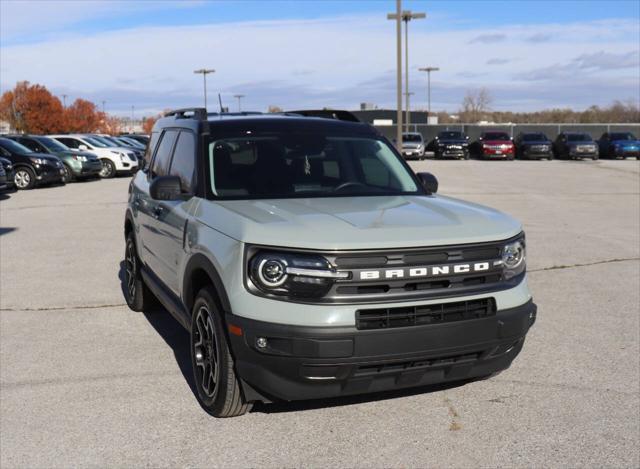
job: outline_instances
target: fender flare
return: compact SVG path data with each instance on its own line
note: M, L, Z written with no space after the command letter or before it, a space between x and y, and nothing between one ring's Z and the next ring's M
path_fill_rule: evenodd
M203 270L207 274L216 293L222 309L223 313L231 313L231 308L229 299L220 275L211 261L203 253L197 253L189 259L184 272L182 290L182 299L187 311L191 311L197 291L193 291L193 273L197 270Z

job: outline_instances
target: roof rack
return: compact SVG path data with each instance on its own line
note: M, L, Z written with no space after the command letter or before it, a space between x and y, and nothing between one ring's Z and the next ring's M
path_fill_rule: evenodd
M189 113L193 113L192 117L201 120L207 120L207 112L205 108L185 108L181 109L171 110L164 113L164 117L169 117L174 116L177 118L188 118L192 116L185 115Z
M244 111L240 112L225 112L221 113L217 112L208 112L207 115L211 117L222 116L244 116L261 115L264 113L257 111Z
M288 111L282 114L289 115L301 115L307 117L316 117L332 119L344 121L355 122L361 122L353 113L345 110L333 110L323 109L321 110L308 110Z

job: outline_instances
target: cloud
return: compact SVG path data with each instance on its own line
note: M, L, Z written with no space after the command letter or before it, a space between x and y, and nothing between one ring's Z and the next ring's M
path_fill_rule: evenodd
M565 63L558 63L520 73L515 76L516 79L528 81L557 80L575 77L577 73L584 74L592 74L598 72L610 72L618 70L635 69L637 77L640 66L640 51L636 50L620 53L614 53L602 51L591 53L587 53L577 56Z
M488 60L487 60L486 64L489 65L503 65L509 63L513 61L513 59L499 58L493 58Z
M525 41L534 43L547 42L551 40L552 36L551 34L539 33L535 33L537 34L530 35L524 38Z
M508 37L504 34L482 34L472 38L469 42L469 44L480 43L486 44L493 43L497 43L505 41Z

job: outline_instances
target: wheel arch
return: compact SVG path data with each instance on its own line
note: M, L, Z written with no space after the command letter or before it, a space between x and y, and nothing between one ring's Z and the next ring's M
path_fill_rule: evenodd
M216 300L223 313L227 313L231 312L231 308L228 296L220 275L211 261L203 254L197 253L189 260L185 269L182 288L182 299L187 310L190 314L196 295L201 288L208 285L212 286L216 293Z

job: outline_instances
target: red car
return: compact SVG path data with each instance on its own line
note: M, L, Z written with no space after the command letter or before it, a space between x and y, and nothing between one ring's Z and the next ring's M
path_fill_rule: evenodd
M515 157L515 146L512 138L508 133L501 131L487 131L483 132L474 146L474 152L476 156L485 159L502 159L513 160Z

